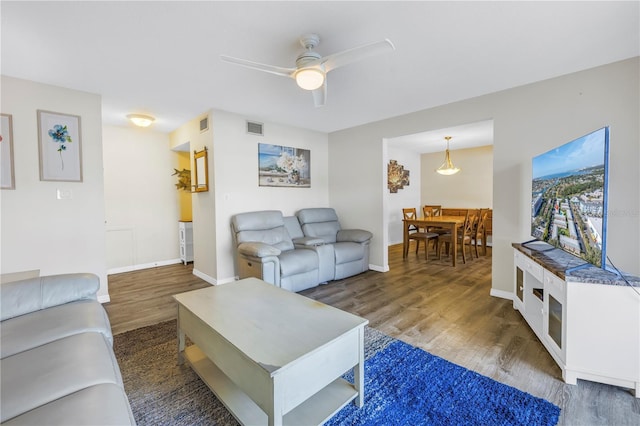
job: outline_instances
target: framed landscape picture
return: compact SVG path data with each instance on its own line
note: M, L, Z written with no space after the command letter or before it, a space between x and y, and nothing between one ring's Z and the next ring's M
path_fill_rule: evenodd
M59 181L82 182L82 161L81 138L80 117L78 116L47 111L38 110L38 127L39 149L40 181Z
M13 156L13 139L12 116L8 114L0 114L0 170L1 178L0 189L15 189L14 163Z

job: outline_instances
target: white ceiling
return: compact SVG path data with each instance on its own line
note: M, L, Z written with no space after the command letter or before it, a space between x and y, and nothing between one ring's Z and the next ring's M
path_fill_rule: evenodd
M405 150L411 151L420 154L436 152L443 152L446 148L446 143L445 136L451 136L450 149L451 151L489 145L493 145L493 120L487 120L479 122L470 123L448 128L443 128L431 131L407 135L388 139L388 142Z
M167 133L212 108L244 114L248 119L279 123L326 132L330 132L457 101L640 55L639 1L616 2L359 2L154 2L20 2L2 1L1 58L2 74L103 95L103 123L127 126L125 116L136 111L158 117L152 129ZM300 50L299 35L315 31L322 38L317 51L325 55L389 37L396 46L396 51L333 70L329 75L327 106L314 108L311 94L298 88L292 80L228 64L218 58L223 54L290 68ZM461 147L461 140L453 134L452 149ZM444 134L436 135L442 145Z

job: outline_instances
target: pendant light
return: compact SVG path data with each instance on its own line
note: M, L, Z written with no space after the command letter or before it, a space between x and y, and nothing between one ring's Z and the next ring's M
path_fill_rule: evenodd
M447 141L447 146L445 154L445 160L443 164L435 171L442 175L452 175L458 173L460 170L460 168L455 167L451 161L450 157L449 146L449 142L452 137L450 136L445 136L445 140Z

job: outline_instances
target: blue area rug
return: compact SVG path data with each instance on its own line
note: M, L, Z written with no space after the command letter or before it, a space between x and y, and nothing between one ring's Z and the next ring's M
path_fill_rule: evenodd
M560 408L545 400L498 382L395 339L382 342L382 348L373 349L365 361L365 405L359 409L351 402L325 424L331 426L346 425L554 425L558 423ZM353 374L349 373L343 377L353 383Z
M370 327L365 327L365 405L359 409L353 404L348 404L326 424L333 426L380 425L384 426L407 425L480 425L484 426L505 425L553 425L557 423L560 410L549 402L502 384L404 343ZM238 425L236 420L189 366L176 364L176 320L114 335L114 349L122 374L125 387L137 424L148 426ZM352 382L354 377L350 373L344 377Z

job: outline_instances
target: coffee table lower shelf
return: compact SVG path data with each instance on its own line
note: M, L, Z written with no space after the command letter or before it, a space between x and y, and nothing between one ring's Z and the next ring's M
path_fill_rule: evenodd
M258 405L241 390L195 345L185 348L184 356L193 369L217 397L241 424L249 425L268 424L268 416ZM342 378L338 378L284 416L283 425L320 424L325 422L350 402L355 399L358 393L353 385Z

